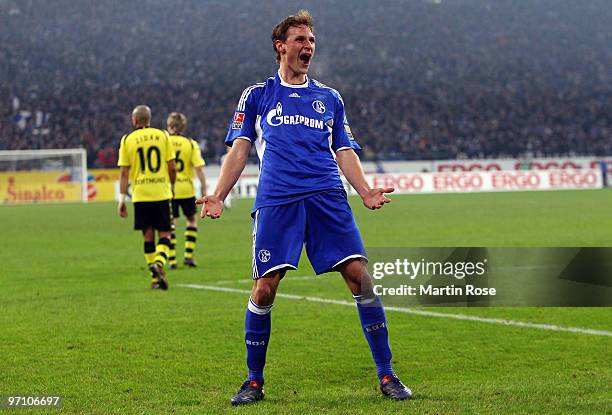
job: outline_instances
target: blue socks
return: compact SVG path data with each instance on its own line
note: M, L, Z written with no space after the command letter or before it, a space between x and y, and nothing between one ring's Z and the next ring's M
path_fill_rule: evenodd
M377 375L380 381L386 375L394 375L391 365L392 356L388 340L388 333L385 312L379 297L353 296L356 302L362 328L371 350L377 370Z
M388 334L385 313L379 297L354 296L364 334L371 350L377 370L377 375L381 380L386 375L394 375L391 363L392 356L388 340ZM264 384L264 369L271 328L271 313L272 306L259 306L249 299L245 321L245 342L247 354L248 380L254 380Z
M262 384L264 380L264 369L271 328L271 311L272 305L261 307L254 303L250 297L246 313L245 324L245 341L247 354L248 380L255 380Z

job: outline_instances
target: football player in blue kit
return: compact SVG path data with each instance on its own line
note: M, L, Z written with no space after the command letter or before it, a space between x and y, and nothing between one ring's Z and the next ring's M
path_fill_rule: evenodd
M348 202L339 173L339 169L361 197L364 205L372 210L381 208L390 201L384 194L392 192L393 188L370 188L355 150L361 150L351 134L342 98L337 91L309 78L307 74L315 52L315 40L312 17L307 10L287 17L273 29L272 40L280 70L275 76L245 89L241 96L230 124L225 142L231 149L222 166L218 184L213 194L197 200L202 206L202 217L219 218L223 210L223 202L243 171L252 145L256 147L260 170L258 190L253 209L252 247L253 288L247 307L245 323L245 341L247 352L248 377L230 402L235 406L264 399L264 368L271 327L271 310L279 283L288 270L296 269L303 245L317 275L335 270L341 273L355 299L362 327L374 359L382 393L396 400L410 399L413 393L398 379L391 366L391 357L385 313L380 299L374 295L366 265L367 259L361 236Z

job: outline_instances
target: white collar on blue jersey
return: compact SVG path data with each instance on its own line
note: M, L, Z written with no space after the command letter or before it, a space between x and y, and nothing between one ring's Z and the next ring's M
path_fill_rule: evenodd
M295 88L307 88L309 83L309 79L307 75L306 74L306 79L305 83L301 84L290 84L284 81L280 73L280 69L277 73L278 76L280 80L281 85L286 87Z

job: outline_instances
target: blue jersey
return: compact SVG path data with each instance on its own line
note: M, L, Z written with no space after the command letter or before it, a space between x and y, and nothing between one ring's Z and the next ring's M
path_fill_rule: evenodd
M340 95L337 91L311 79L300 85L286 84L278 73L265 82L256 84L245 89L237 105L225 142L230 147L237 138L247 139L255 145L259 159L260 174L257 194L253 212L262 207L286 204L329 190L343 189L334 152L344 149L362 149L354 140L345 113L344 104Z

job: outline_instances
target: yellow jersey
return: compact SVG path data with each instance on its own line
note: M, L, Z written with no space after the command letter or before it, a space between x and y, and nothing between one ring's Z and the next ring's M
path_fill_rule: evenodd
M170 135L170 139L176 154L176 166L177 176L175 186L175 199L181 199L190 198L195 196L194 178L194 167L200 167L206 165L201 156L199 145L195 140L179 135Z
M132 201L137 202L158 201L172 199L172 194L167 162L176 158L167 132L156 128L144 127L136 130L122 137L120 146L118 166L130 167L130 180L132 188Z

